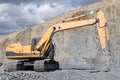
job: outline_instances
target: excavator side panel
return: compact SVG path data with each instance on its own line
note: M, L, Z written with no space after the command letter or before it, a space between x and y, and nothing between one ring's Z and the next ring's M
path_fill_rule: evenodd
M17 59L21 58L19 59L28 58L40 58L40 54L39 51L31 51L31 46L30 45L26 46L22 46L21 43L15 43L6 48L6 57L9 59Z

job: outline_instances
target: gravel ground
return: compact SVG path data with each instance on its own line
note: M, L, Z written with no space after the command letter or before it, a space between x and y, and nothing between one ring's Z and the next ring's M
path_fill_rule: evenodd
M114 68L113 70L112 68L110 72L104 72L90 73L92 70L81 70L71 69L67 69L59 70L51 72L42 72L26 71L22 71L6 72L0 72L0 80L119 80L120 78L120 68Z

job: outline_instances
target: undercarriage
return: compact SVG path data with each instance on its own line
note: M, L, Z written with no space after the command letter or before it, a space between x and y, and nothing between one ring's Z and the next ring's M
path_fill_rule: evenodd
M4 70L9 72L13 71L26 70L31 70L39 72L48 71L53 71L59 69L59 63L57 61L53 60L49 60L45 59L47 60L23 60L17 61L11 60L7 63L6 63L4 68L6 68Z

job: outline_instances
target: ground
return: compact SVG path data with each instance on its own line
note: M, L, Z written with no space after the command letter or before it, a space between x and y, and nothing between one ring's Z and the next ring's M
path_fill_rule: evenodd
M0 80L119 80L120 78L120 68L112 68L110 72L102 72L92 73L90 72L95 70L85 70L69 69L65 69L59 70L48 72L43 72L27 71L22 71L6 72L0 72Z

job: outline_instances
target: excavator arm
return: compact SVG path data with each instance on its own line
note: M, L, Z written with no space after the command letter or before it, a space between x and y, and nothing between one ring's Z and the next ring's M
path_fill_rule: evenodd
M102 11L99 11L98 14L98 19L99 19L97 24L97 28L99 36L102 49L108 50L109 52L109 35L107 23L105 19L104 15Z
M45 51L45 46L46 46L46 48L49 48L47 47L48 45L44 45L44 44L49 44L50 41L51 40L54 33L58 32L58 31L61 31L61 30L72 29L72 28L76 28L76 27L83 27L84 26L95 24L97 20L96 19L82 20L82 21L72 21L72 22L59 23L51 26L47 30L39 42L38 42L38 44L36 45L36 49L39 50L40 47L44 47L44 49L42 49L43 51L42 52L44 54L44 51ZM44 46L43 45L44 45ZM46 50L47 50L47 49Z
M41 39L36 46L36 48L38 51L40 47L44 47L43 48L41 51L42 54L44 54L44 53L48 48L48 47L50 44L50 42L52 38L53 34L59 31L69 29L80 27L84 27L88 25L92 25L96 23L97 23L97 28L98 32L101 45L102 49L107 50L109 50L108 45L109 40L109 36L107 24L103 13L100 9L97 13L97 19L90 19L78 21L72 21L77 19L83 17L86 15L77 16L79 17L72 18L68 20L65 21L67 22L62 23L58 23L53 25L49 27Z

